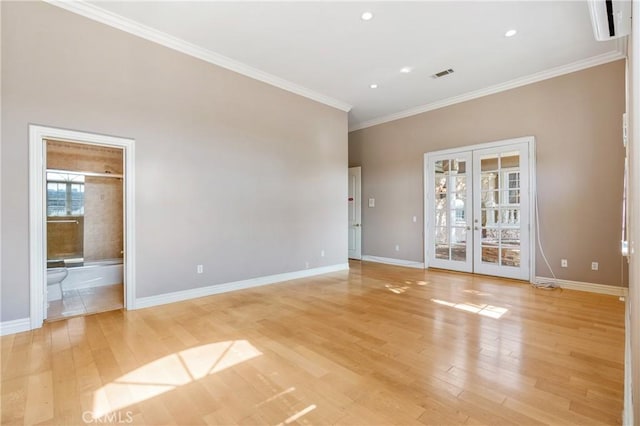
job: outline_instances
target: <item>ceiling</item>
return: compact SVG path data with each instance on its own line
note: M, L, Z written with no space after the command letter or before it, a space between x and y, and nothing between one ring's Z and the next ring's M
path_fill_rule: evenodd
M143 2L82 2L82 11L75 11L178 49L226 67L349 111L350 130L360 128L474 97L620 58L615 41L596 42L593 35L587 3L583 1L536 1L356 2L262 1L186 2L147 1ZM431 77L434 73L450 68L454 70L453 74L437 79ZM373 19L364 22L360 17L365 10L374 13ZM517 35L507 38L504 32L516 28ZM411 73L399 72L402 67L411 67Z

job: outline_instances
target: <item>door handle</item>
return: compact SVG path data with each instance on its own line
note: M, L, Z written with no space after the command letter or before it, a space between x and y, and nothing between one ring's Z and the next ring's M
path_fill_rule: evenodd
M471 230L471 228L472 227L468 226L467 225L466 230Z
M477 225L476 227L475 225L474 230L478 231L479 229Z
M359 227L362 225L358 224L354 224L354 227Z

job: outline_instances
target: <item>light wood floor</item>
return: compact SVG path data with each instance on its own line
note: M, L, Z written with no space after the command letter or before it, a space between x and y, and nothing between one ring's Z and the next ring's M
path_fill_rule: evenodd
M1 338L1 424L83 424L83 420L128 424L340 424L363 425L388 424L478 424L565 425L620 424L623 396L624 304L615 297L572 291L535 289L523 283L484 277L354 262L348 271L136 311L114 311L45 324L42 329Z

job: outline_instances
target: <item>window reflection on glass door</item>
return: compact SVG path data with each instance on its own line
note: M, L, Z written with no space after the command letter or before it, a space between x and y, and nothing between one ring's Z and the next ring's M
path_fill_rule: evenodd
M488 154L480 156L481 173L480 178L481 219L481 240L482 262L516 267L520 266L520 168L519 170L520 156L518 152L508 152L504 153Z
M433 173L429 181L433 191L434 201L431 205L432 211L429 231L433 242L432 250L435 264L433 266L463 271L471 271L470 240L471 192L471 185L469 177L469 170L471 163L471 157L467 154L434 158L429 166Z

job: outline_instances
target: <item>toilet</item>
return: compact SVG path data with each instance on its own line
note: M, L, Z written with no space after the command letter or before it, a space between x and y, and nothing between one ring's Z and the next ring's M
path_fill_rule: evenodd
M67 276L68 272L67 268L62 267L58 268L47 268L47 301L49 302L63 299L62 298L62 294L61 283Z

